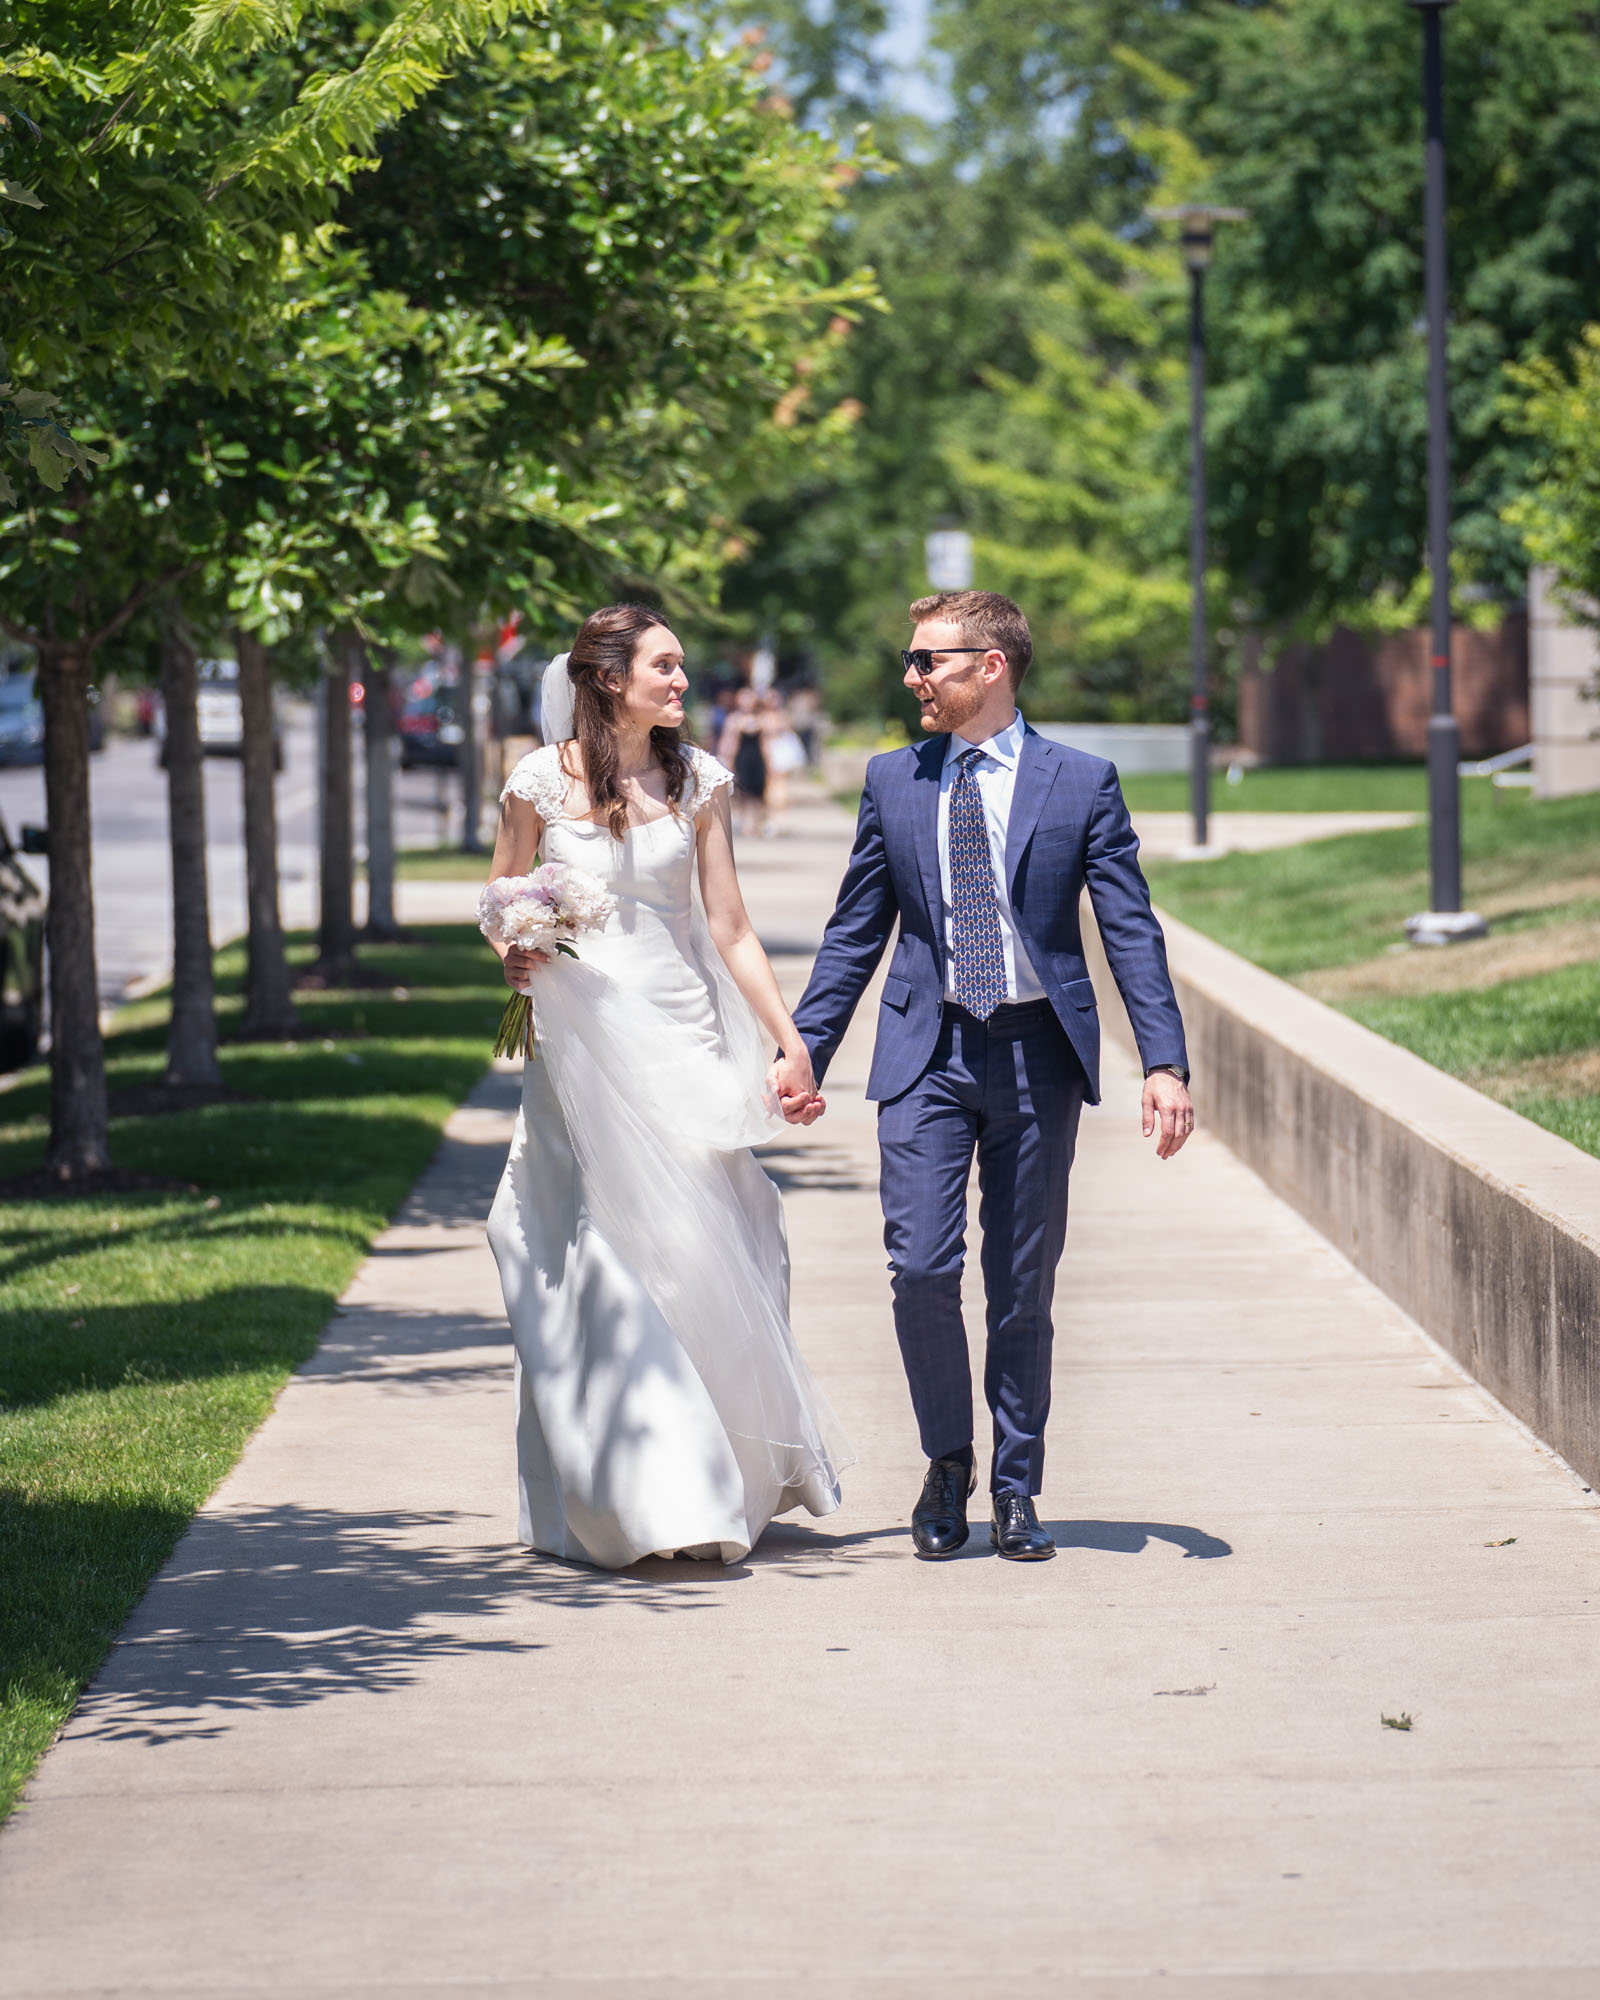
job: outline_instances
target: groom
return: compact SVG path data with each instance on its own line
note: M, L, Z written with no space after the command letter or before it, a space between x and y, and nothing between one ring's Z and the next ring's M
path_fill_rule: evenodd
M868 768L853 853L796 1019L820 1082L893 932L899 933L883 992L867 1096L879 1102L880 1183L897 1333L929 1470L911 1520L916 1553L931 1560L952 1556L968 1540L967 1501L976 1484L971 1377L960 1295L971 1161L977 1151L988 1338L984 1388L993 1423L991 1540L1001 1556L1022 1561L1052 1558L1056 1547L1036 1518L1050 1396L1053 1287L1065 1236L1069 1177L1081 1104L1098 1100L1099 1021L1079 930L1079 897L1086 884L1108 960L1130 1015L1145 1070L1143 1128L1164 1160L1179 1151L1193 1126L1183 1028L1114 766L1039 736L1017 714L1015 697L1033 658L1029 628L1019 607L996 593L965 591L925 597L910 607L914 641L902 659L928 741L874 759ZM821 1100L788 1101L789 1117L809 1123Z

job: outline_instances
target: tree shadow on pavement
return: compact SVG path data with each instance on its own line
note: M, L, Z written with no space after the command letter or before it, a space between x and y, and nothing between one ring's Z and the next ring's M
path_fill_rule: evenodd
M157 1745L219 1738L239 1711L303 1708L348 1693L387 1694L413 1687L439 1662L486 1654L533 1655L556 1641L547 1613L641 1611L654 1615L715 1609L727 1583L749 1580L759 1569L820 1578L903 1529L834 1535L776 1523L745 1562L732 1565L652 1558L620 1573L601 1571L492 1541L496 1520L452 1511L351 1514L293 1504L202 1515L130 1622L78 1710L69 1732L105 1741Z
M1166 1541L1180 1548L1186 1558L1215 1559L1233 1555L1231 1543L1196 1528L1181 1525L1145 1522L1087 1520L1050 1521L1044 1524L1060 1548L1078 1548L1135 1555L1145 1550L1153 1539Z
M346 1693L385 1694L413 1687L435 1663L483 1654L532 1655L553 1642L545 1610L639 1610L658 1613L713 1609L718 1581L748 1573L714 1566L654 1563L618 1575L555 1561L500 1542L498 1519L455 1512L389 1511L360 1514L291 1504L201 1515L134 1616L81 1705L70 1731L110 1741L189 1742L226 1733L230 1712L303 1707Z
M845 1145L789 1142L764 1145L756 1157L774 1184L785 1194L804 1191L839 1193L876 1192L876 1179L862 1177L859 1159Z

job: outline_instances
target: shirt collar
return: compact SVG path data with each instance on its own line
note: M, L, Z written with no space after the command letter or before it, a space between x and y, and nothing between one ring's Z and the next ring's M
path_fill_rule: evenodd
M983 743L975 746L953 733L950 738L946 761L950 764L968 748L976 747L992 760L1012 769L1018 764L1026 731L1026 724L1018 711L1008 726Z

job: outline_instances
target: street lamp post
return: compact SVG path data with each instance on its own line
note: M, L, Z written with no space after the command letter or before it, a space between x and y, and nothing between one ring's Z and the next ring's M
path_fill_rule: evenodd
M1459 730L1453 711L1451 658L1452 626L1450 595L1450 460L1447 343L1448 328L1443 69L1443 12L1456 0L1407 0L1421 14L1425 171L1424 212L1429 428L1428 479L1428 553L1431 589L1431 704L1427 742L1430 837L1430 910L1408 919L1405 928L1414 944L1438 945L1487 934L1482 917L1462 909L1459 762Z
M1191 487L1190 565L1191 571L1191 682L1190 715L1191 793L1194 849L1204 851L1208 845L1210 726L1205 591L1207 560L1206 525L1206 478L1204 437L1205 361L1204 280L1211 260L1214 229L1219 221L1248 219L1248 210L1212 205L1190 204L1148 210L1151 219L1180 223L1180 246L1190 277L1189 355L1190 377Z

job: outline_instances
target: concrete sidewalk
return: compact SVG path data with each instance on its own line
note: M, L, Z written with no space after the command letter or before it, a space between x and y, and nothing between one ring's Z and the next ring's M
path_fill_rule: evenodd
M1136 1132L1137 1078L1112 1055L1105 1108L1086 1115L1059 1306L1056 1407L1044 1505L1063 1552L1045 1567L996 1562L981 1531L961 1561L916 1564L905 1531L921 1468L889 1322L865 1076L870 1013L829 1076L829 1118L772 1149L789 1204L798 1333L861 1453L839 1516L780 1524L738 1569L655 1563L612 1577L535 1559L515 1548L508 1349L481 1225L508 1135L515 1079L490 1077L355 1284L328 1337L157 1582L0 1843L0 1995L538 1996L538 2000L924 1999L931 1994L1218 2000L1576 2000L1600 1992L1600 1516L1591 1497L1215 1141L1158 1167ZM745 861L750 901L792 984L836 882L848 828L808 806L793 838L755 845Z

